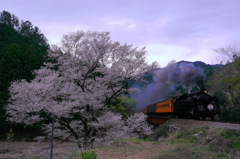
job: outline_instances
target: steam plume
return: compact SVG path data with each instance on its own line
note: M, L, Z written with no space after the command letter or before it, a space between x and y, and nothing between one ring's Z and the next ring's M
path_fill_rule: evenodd
M191 63L185 63L183 62L179 64L174 61L171 61L166 67L155 71L153 77L153 83L148 84L146 88L141 92L136 94L132 94L131 97L136 99L136 106L135 111L141 111L148 105L154 102L158 101L162 99L171 92L175 90L177 86L182 85L196 85L200 87L202 90L204 87L205 79L205 75L204 71L201 67L197 67L195 66Z

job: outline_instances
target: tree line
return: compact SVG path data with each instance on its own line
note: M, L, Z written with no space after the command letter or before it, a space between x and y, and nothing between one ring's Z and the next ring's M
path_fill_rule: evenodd
M39 69L40 67L46 59L47 52L49 48L49 43L48 45L47 40L38 27L34 27L29 21L19 21L18 17L6 11L2 11L4 12L0 12L0 129L5 133L0 133L1 135L5 135L9 128L8 126L9 124L6 120L6 111L4 108L7 104L10 96L9 92L9 88L12 82L16 80L22 79L26 79L28 82L34 78L33 70Z

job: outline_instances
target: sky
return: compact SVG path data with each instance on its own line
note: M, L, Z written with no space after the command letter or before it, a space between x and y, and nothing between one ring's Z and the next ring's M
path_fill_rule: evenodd
M33 25L38 27L48 40L49 44L55 44L60 42L62 36L69 33L77 30L104 31L109 32L113 41L118 41L122 44L127 43L139 48L146 47L147 52L146 59L148 63L156 61L163 67L173 60L178 61L202 61L208 64L217 64L227 59L222 55L215 52L213 49L224 48L230 45L234 45L239 46L240 42L240 0L0 0L0 12L5 10L15 15L22 20L29 20Z

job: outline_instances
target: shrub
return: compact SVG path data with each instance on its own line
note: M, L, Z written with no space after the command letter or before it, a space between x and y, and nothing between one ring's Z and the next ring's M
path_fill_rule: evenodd
M11 127L9 131L6 135L6 139L9 141L12 141L14 137L14 133Z
M154 132L153 136L152 134L152 139L153 141L158 140L159 137L167 137L168 135L169 130L169 126L167 125L160 125Z
M222 121L235 122L239 122L240 120L240 112L239 108L234 108L230 107L232 108L223 109L220 115L220 120Z
M96 159L97 156L95 151L83 151L78 154L74 154L72 157L72 159L80 159L81 156L81 159Z
M154 132L150 139L150 140L154 141L158 140L159 137L168 137L169 135L170 134L175 132L179 129L175 126L173 125L161 125L157 127Z
M82 151L80 154L80 155L82 158L83 159L96 159L97 156L95 151Z

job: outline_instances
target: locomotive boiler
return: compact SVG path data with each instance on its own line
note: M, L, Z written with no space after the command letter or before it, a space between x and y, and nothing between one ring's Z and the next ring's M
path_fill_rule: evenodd
M147 106L142 112L146 114L150 117L157 116L164 116L182 118L200 119L204 120L208 117L212 119L213 121L215 115L220 113L220 108L218 102L216 98L210 95L205 92L196 92L198 93L185 94L181 95L181 96L168 99L153 103Z

